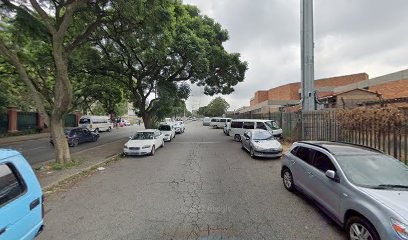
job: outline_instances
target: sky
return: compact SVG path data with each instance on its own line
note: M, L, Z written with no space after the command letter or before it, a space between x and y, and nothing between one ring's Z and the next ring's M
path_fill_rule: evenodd
M314 31L315 53L315 79L366 72L371 78L408 68L408 0L314 0ZM229 32L230 40L223 44L227 51L240 53L242 61L247 61L249 69L246 73L245 81L235 86L235 92L224 97L230 105L230 110L249 105L249 101L257 90L264 90L293 82L300 82L300 0L184 0L184 4L197 5L203 15L207 15L217 21ZM187 102L188 109L196 109L209 103L213 97L205 96L202 88L194 86L190 97Z

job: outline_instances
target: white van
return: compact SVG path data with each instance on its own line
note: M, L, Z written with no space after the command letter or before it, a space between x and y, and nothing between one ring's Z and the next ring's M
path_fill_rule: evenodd
M98 132L102 131L106 131L110 132L113 128L113 125L108 116L82 116L79 121L79 127L87 128L91 131Z
M211 118L207 117L204 117L203 120L203 126L210 126Z
M272 133L272 135L278 138L281 138L282 134L282 130L274 120L252 119L237 119L231 121L231 126L230 130L229 135L234 138L235 141L241 141L241 137L247 130L254 129L262 129L267 130Z
M216 128L224 128L226 124L227 123L231 122L232 119L230 118L226 118L216 117L211 119L210 126Z

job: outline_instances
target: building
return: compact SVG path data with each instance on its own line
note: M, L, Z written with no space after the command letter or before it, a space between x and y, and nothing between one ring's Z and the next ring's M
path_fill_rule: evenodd
M403 99L408 96L408 69L405 70L370 79L367 73L360 73L315 80L317 98L321 104L319 104L319 108L352 108L362 105L366 102L374 102L382 100L386 100L396 98ZM301 82L295 82L266 90L262 90L255 92L254 96L250 101L250 106L240 109L239 113L264 113L280 111L284 109L294 109L299 110L301 98ZM398 106L402 106L400 102Z

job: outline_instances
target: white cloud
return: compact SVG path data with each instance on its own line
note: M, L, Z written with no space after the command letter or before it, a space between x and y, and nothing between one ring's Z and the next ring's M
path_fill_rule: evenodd
M315 26L315 77L319 78L363 72L367 73L373 77L408 68L408 44L408 32L406 28L408 24L408 0L329 0L314 0L315 10L314 14ZM234 93L225 97L233 109L249 104L249 100L257 90L267 89L291 82L300 81L300 0L184 0L184 3L198 6L203 14L210 16L220 23L230 34L230 40L224 45L228 51L241 53L242 59L248 62L249 66L245 81L236 86ZM206 105L212 98L204 95L202 89L193 87L193 95L188 101L188 107L195 105L195 108Z

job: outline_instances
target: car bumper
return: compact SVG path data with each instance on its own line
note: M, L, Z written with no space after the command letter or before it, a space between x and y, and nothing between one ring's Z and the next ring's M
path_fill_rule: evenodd
M164 141L170 141L171 140L171 136L164 136L163 140L164 138Z
M203 126L210 126L210 124L208 123L203 123Z
M151 153L151 148L146 148L148 149L132 150L128 149L124 149L123 151L125 155L131 155L136 156L147 155Z
M282 156L282 152L268 152L258 151L254 151L254 155L258 157L273 158L278 158Z

